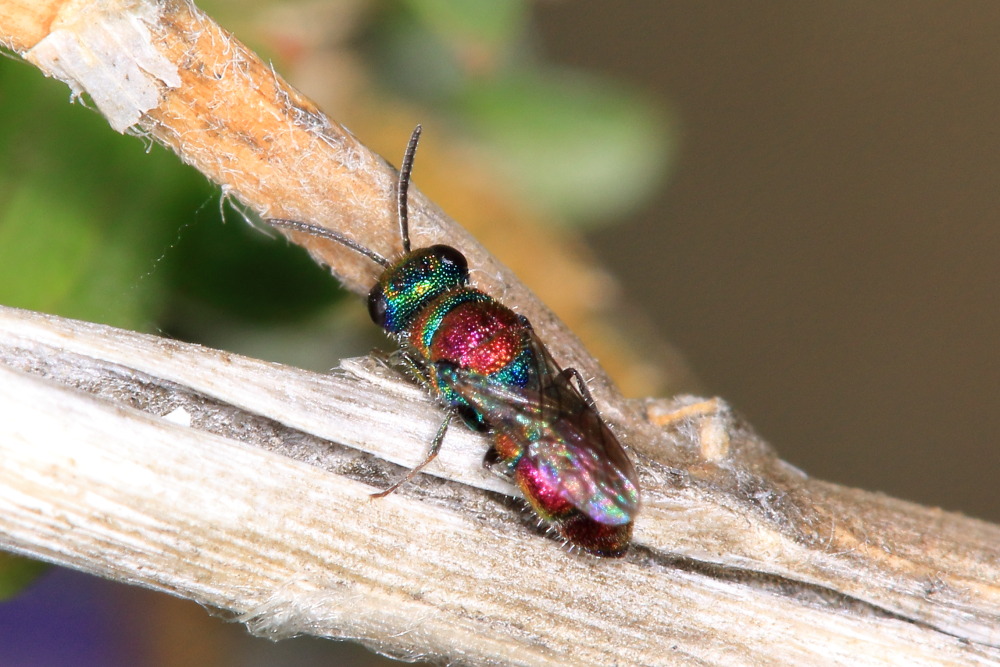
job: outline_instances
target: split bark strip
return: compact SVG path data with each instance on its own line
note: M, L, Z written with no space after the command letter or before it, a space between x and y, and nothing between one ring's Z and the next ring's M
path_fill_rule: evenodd
M79 393L19 372L2 372L0 543L11 549L250 615L261 631L362 637L386 650L525 664L655 663L684 661L841 662L1000 661L1000 528L975 520L809 479L781 461L720 402L624 402L573 338L509 274L416 192L413 215L415 244L446 241L467 253L481 286L527 313L560 360L600 379L595 388L603 413L613 418L640 459L645 505L637 527L637 548L626 562L599 561L563 555L468 487L502 484L479 472L474 435L450 436L436 473L461 485L423 485L372 504L356 471L343 476L155 417ZM397 249L392 200L393 171L188 3L0 0L0 41L29 59L58 70L98 100L108 72L75 70L65 60L67 45L106 55L108 49L92 44L105 28L128 33L157 92L148 108L132 108L136 124L257 211L331 226L388 255ZM133 334L6 309L1 337L12 366L35 351L75 387L92 385L94 364L111 368L100 377L145 373L147 393L192 391L215 399L249 419L262 414L290 427L408 464L418 457L435 420L426 398L406 382L369 371L328 378ZM368 289L375 267L316 239L298 239L358 292ZM129 109L102 109L114 126L127 122ZM148 104L148 89L112 98ZM354 375L337 393L330 385Z
M437 473L463 485L418 483L389 498L371 502L359 477L380 480L377 468L328 443L277 427L265 417L379 454L379 458L413 459L436 426L436 412L422 391L361 361L329 375L321 375L113 328L5 308L0 310L0 542L6 548L98 574L170 592L232 613L260 633L278 637L298 633L360 638L379 650L402 656L435 655L478 663L556 665L718 663L996 664L1000 653L886 614L827 590L755 575L790 548L809 558L803 546L787 546L754 515L715 508L688 489L669 489L648 479L662 465L645 466L646 488L655 496L644 514L637 552L624 562L570 556L526 528L509 506L475 490L483 443L470 433L448 443ZM674 562L711 552L729 571ZM727 539L757 550L752 569L747 556L725 552ZM865 577L859 554L840 558L852 578ZM181 407L194 426L175 423Z

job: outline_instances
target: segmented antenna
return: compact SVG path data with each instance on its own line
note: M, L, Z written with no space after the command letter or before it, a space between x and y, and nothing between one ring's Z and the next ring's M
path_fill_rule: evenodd
M405 254L411 253L408 225L408 203L407 199L409 183L417 145L422 131L422 127L419 123L412 133L404 154L403 161L399 173L399 178L397 188L398 217L403 248Z
M274 227L283 228L304 233L337 242L371 259L384 268L389 268L391 263L388 259L354 241L338 232L311 224L293 220L268 218L266 222Z

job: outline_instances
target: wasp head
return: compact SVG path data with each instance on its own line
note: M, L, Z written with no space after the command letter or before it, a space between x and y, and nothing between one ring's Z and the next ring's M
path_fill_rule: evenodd
M460 252L450 246L436 245L419 249L405 255L386 270L369 294L369 313L373 321L390 333L398 334L404 331L423 308L440 295L468 284L468 262Z

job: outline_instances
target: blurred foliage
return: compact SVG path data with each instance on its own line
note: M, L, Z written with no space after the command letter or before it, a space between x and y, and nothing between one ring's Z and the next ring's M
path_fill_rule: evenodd
M202 304L220 317L253 323L304 318L338 297L338 289L325 272L297 250L247 226L240 213L230 212L223 221L219 190L164 149L133 138L116 136L98 114L67 104L69 94L63 83L45 79L30 66L3 58L0 62L0 150L6 158L0 165L0 303L139 330L200 331L198 326L188 327L178 313L187 312L189 303Z
M427 30L443 42L454 44L482 45L491 50L503 50L520 38L529 19L529 8L527 3L519 0L500 2L493 0L406 0L402 4L412 13Z
M227 215L228 221L220 222L218 213L213 212L210 220L198 222L183 230L181 238L163 258L170 286L186 299L192 299L237 319L264 324L302 319L340 296L341 292L327 272L307 258L305 254L270 231L262 232L246 224L239 213Z
M0 163L0 303L134 329L155 330L169 323L169 312L175 303L193 299L247 320L300 316L337 293L322 270L283 243L275 243L249 228L237 213L228 224L221 224L218 190L168 152L131 137L116 136L98 114L68 104L68 91L63 83L42 78L34 67L0 58L0 150L6 159Z
M69 95L64 83L43 79L35 68L7 59L0 60L0 152L6 157L0 164L0 303L133 328L148 327L165 294L162 278L144 275L170 238L169 225L174 224L175 205L196 207L205 190L194 176L177 167L176 159L160 150L148 155L139 140L115 137L101 117L67 104ZM176 192L186 184L188 193L200 188L202 194L179 199Z
M31 583L48 568L46 564L11 554L0 552L0 602L20 592Z
M526 200L545 209L551 218L570 224L609 224L640 204L662 183L675 148L670 118L664 106L632 87L594 75L548 64L532 48L529 3L517 1L465 0L409 0L386 3L366 42L370 62L376 66L378 83L430 108L470 134L491 153L502 174L520 190Z
M595 86L592 79L578 74L548 71L492 82L487 86L468 86L455 106L466 114L468 124L497 150L498 164L529 200L546 208L560 219L581 224L610 224L643 201L652 188L662 184L666 137L663 118L633 90L618 90L613 85Z

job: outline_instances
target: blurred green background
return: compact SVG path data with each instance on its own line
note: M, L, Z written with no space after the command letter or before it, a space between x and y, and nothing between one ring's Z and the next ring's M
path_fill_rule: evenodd
M621 285L608 299L626 299L687 357L705 392L726 397L791 462L817 477L1000 521L994 478L998 470L998 280L1000 273L998 202L1000 7L965 2L919 5L898 1L822 5L785 0L766 4L553 2L221 2L200 5L266 57L293 83L395 164L412 124L428 126L415 173L417 185L478 234L487 187L518 199L511 217L549 225L545 243L516 243L530 232L508 231L517 249L503 260L541 266L541 281L572 293L582 280L551 258L583 233ZM161 148L114 134L97 114L67 103L69 90L22 63L0 60L0 303L176 336L320 370L381 343L361 307L297 249L255 231L231 208L221 221L220 192ZM271 645L169 597L50 573L4 608L77 585L81 610L88 599L112 600L101 609L130 616L128 647L145 664L363 664L364 651L334 659L329 641L297 640Z

